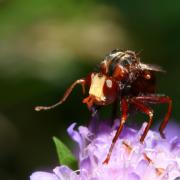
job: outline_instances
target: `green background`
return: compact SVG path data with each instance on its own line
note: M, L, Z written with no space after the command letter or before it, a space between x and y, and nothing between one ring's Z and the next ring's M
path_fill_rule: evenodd
M180 64L180 3L178 0L172 1L163 0L155 1L133 1L128 0L124 1L113 1L103 0L99 1L91 0L68 1L58 0L33 0L29 1L21 0L1 0L0 3L0 175L1 179L16 180L27 179L30 174L36 170L47 170L52 168L58 164L54 145L52 141L52 136L57 136L71 147L71 142L66 132L66 128L73 122L80 124L87 124L90 114L85 105L81 103L83 98L79 86L75 89L66 103L55 109L47 112L34 112L33 107L37 105L48 105L54 103L61 97L68 86L77 79L86 76L104 57L107 53L116 48L125 49L129 49L137 51L144 50L141 54L142 61L162 66L168 72L165 74L158 74L158 93L169 95L173 100L173 112L171 121L178 121L180 115L179 106L180 74L179 70ZM154 106L155 112L154 125L160 122L168 107L164 105ZM102 113L102 117L107 117L109 114L109 107L105 107ZM147 117L142 115L139 119L137 115L138 122L142 123Z

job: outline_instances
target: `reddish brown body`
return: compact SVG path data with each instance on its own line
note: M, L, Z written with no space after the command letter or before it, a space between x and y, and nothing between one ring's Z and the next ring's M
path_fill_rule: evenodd
M132 51L127 51L113 50L110 54L106 56L104 60L100 63L98 71L90 73L86 78L83 78L76 81L68 88L63 97L59 102L51 106L45 107L40 105L34 109L38 111L43 110L47 110L55 107L63 103L67 98L73 89L77 84L81 84L84 92L85 92L85 87L88 87L89 91L89 96L83 99L83 103L86 103L90 111L93 106L103 106L117 102L119 100L121 107L121 112L122 112L120 124L114 137L108 154L104 162L104 163L108 163L114 146L120 134L127 119L128 115L129 105L134 107L141 112L145 113L149 118L148 123L139 141L143 143L152 123L153 117L153 111L148 104L167 103L168 105L168 110L163 121L160 126L159 130L162 137L165 138L163 131L167 124L172 110L172 101L170 97L164 95L160 95L156 94L155 87L155 72L164 72L160 67L152 65L142 63L136 53Z

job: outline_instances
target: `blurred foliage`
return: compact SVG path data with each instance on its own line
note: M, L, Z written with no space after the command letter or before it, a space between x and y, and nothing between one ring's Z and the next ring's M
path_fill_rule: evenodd
M180 105L179 71L180 63L179 44L180 36L180 1L135 1L131 0L123 1L119 0L111 1L104 0L98 1L78 0L80 1L46 0L33 0L29 1L17 0L0 0L0 70L1 74L0 79L1 88L0 99L0 169L1 179L26 179L34 171L40 169L48 169L58 164L55 151L51 137L55 135L61 138L70 147L72 146L66 132L66 128L73 122L80 124L87 124L90 114L85 106L81 102L82 99L80 86L76 88L66 103L60 107L50 111L37 113L32 109L36 105L47 105L56 102L63 94L66 88L74 81L79 78L86 76L105 55L114 48L127 49L131 49L137 51L144 49L141 55L144 62L162 65L167 73L158 75L158 92L167 94L173 98L173 113L172 118L177 120L180 115L179 107ZM162 119L167 107L163 106L155 106L155 120L154 124L159 123L158 119ZM100 113L104 116L108 115L110 107L105 107ZM145 116L139 118L142 123Z

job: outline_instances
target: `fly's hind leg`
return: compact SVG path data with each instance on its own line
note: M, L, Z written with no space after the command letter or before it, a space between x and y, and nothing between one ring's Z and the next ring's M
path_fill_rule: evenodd
M140 101L135 98L133 98L130 100L131 104L132 104L139 110L144 113L148 115L149 117L148 123L140 139L140 141L142 144L152 124L153 118L153 111L150 107L146 106L143 102Z
M169 120L172 110L172 99L170 97L166 96L158 95L160 96L156 95L153 95L149 96L142 96L136 97L136 99L142 101L146 103L158 104L167 103L168 105L168 109L163 121L160 125L159 130L160 133L162 138L165 138L165 136L163 132Z

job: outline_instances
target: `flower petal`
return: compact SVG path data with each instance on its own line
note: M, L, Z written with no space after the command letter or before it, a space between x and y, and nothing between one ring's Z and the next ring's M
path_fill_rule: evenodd
M59 179L55 174L46 172L44 172L38 171L34 173L30 176L30 180L59 180Z

